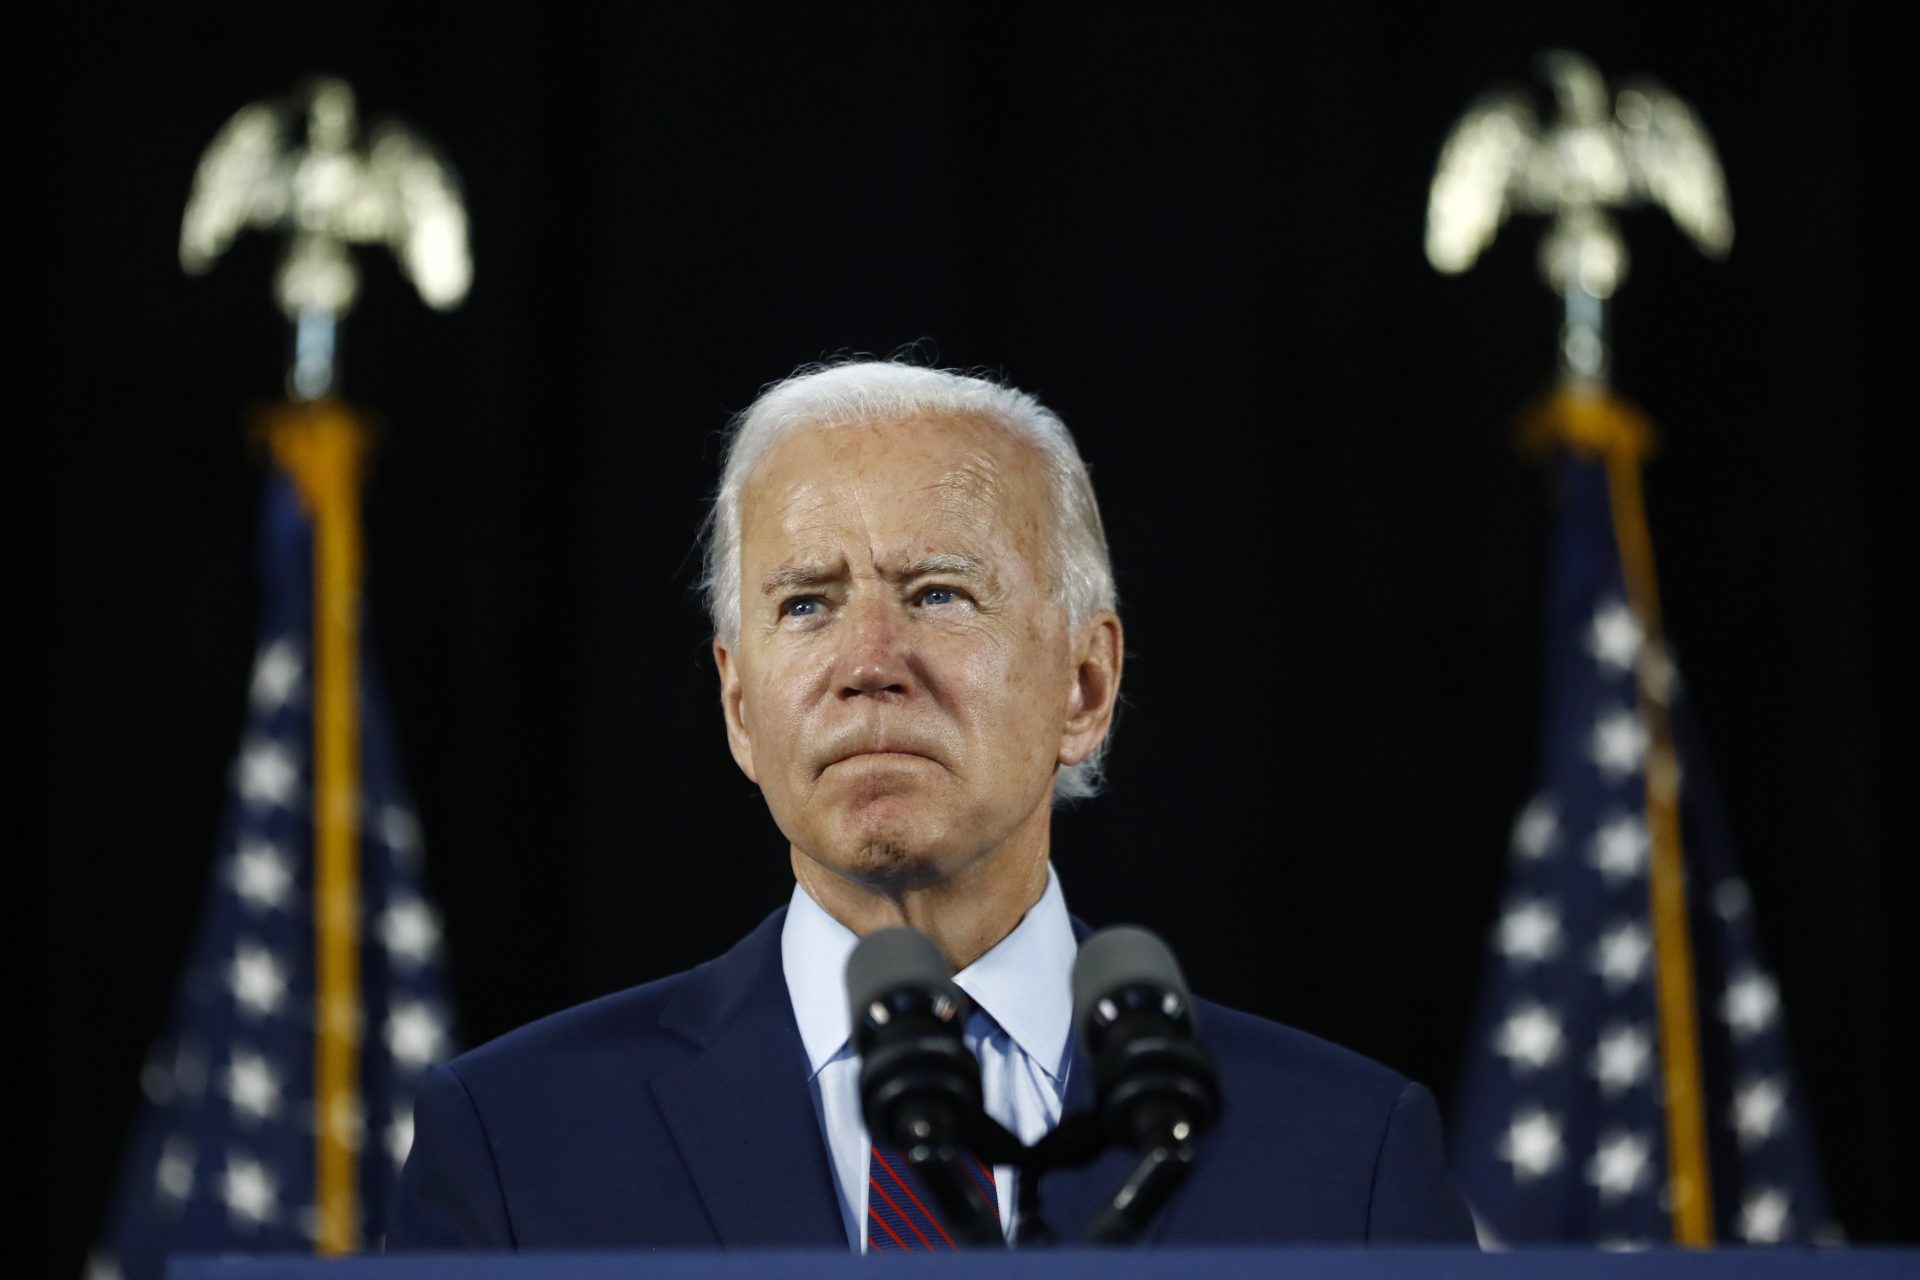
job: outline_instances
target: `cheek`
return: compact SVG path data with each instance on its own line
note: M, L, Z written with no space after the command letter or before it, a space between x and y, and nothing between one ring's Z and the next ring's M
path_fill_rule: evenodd
M816 700L809 696L814 683L803 666L789 662L761 663L746 680L742 718L753 741L756 759L764 764L791 759L796 744L805 733L809 711Z
M1058 730L1063 719L1063 673L1061 661L1046 633L1030 633L974 647L948 669L958 673L963 713L991 723L1013 741L1035 743L1046 750L1045 736Z

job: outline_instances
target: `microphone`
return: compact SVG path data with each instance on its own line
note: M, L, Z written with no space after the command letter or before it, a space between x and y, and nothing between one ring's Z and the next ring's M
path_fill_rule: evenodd
M861 1056L860 1091L863 1114L873 1141L898 1147L941 1205L958 1237L974 1245L1005 1246L996 1211L962 1163L978 1136L998 1127L985 1116L979 1065L962 1038L971 1004L952 982L944 958L926 936L908 927L890 927L870 933L857 945L848 961L846 979L855 1048Z
M1195 1038L1196 1015L1186 981L1169 947L1153 933L1131 925L1101 930L1080 947L1073 971L1074 1025L1080 1042L1092 1062L1097 1111L1114 1141L1143 1155L1140 1165L1096 1221L1091 1237L1097 1242L1116 1243L1133 1239L1192 1171L1196 1140L1212 1125L1220 1109L1220 1092L1211 1057Z

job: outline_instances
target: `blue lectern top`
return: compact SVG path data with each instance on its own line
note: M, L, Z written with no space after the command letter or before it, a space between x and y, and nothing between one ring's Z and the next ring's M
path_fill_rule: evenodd
M864 1259L836 1252L447 1254L371 1256L324 1260L307 1257L177 1258L168 1267L169 1280L537 1280L734 1280L775 1275L785 1280L874 1280L876 1271L967 1280L1144 1280L1198 1276L1211 1280L1409 1280L1513 1280L1541 1276L1570 1280L1920 1280L1920 1249L1653 1250L1634 1254L1557 1248L1482 1254L1469 1248L1341 1249L1224 1248L1215 1250L1028 1250Z

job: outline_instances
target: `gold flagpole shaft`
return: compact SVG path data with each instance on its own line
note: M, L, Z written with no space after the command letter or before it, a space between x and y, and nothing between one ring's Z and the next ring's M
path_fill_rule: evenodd
M1656 998L1666 1102L1670 1205L1675 1243L1701 1248L1713 1244L1712 1211L1705 1134L1703 1090L1683 848L1678 803L1678 771L1668 705L1670 675L1660 638L1660 613L1651 539L1645 515L1638 454L1617 447L1607 453L1608 488L1630 606L1644 633L1638 680L1640 713L1649 738L1645 769L1646 805L1650 844L1649 896L1656 969Z
M1612 521L1630 608L1644 635L1637 666L1639 714L1648 736L1645 770L1646 815L1650 841L1649 906L1654 944L1655 988L1667 1131L1669 1207L1675 1243L1701 1248L1713 1244L1712 1204L1706 1147L1705 1110L1679 805L1679 778L1669 710L1671 671L1661 639L1661 615L1654 558L1640 480L1640 464L1651 446L1651 427L1637 411L1595 383L1565 382L1534 415L1528 429L1535 441L1551 440L1604 461Z
M362 552L359 487L365 440L363 425L335 400L317 400L279 407L270 415L269 436L277 460L294 478L314 525L314 759L316 1014L314 1121L316 1138L316 1252L325 1255L349 1253L359 1246L358 1158L362 1136L359 1065L363 1030L359 994L360 903L359 899L360 727L358 721L358 647Z

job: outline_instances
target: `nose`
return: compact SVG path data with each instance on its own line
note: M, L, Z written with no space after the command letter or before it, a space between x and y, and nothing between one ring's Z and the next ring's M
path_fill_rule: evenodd
M914 689L909 637L905 618L888 602L870 599L850 604L842 634L843 645L835 675L838 694L842 699L865 697L892 700L907 697Z

